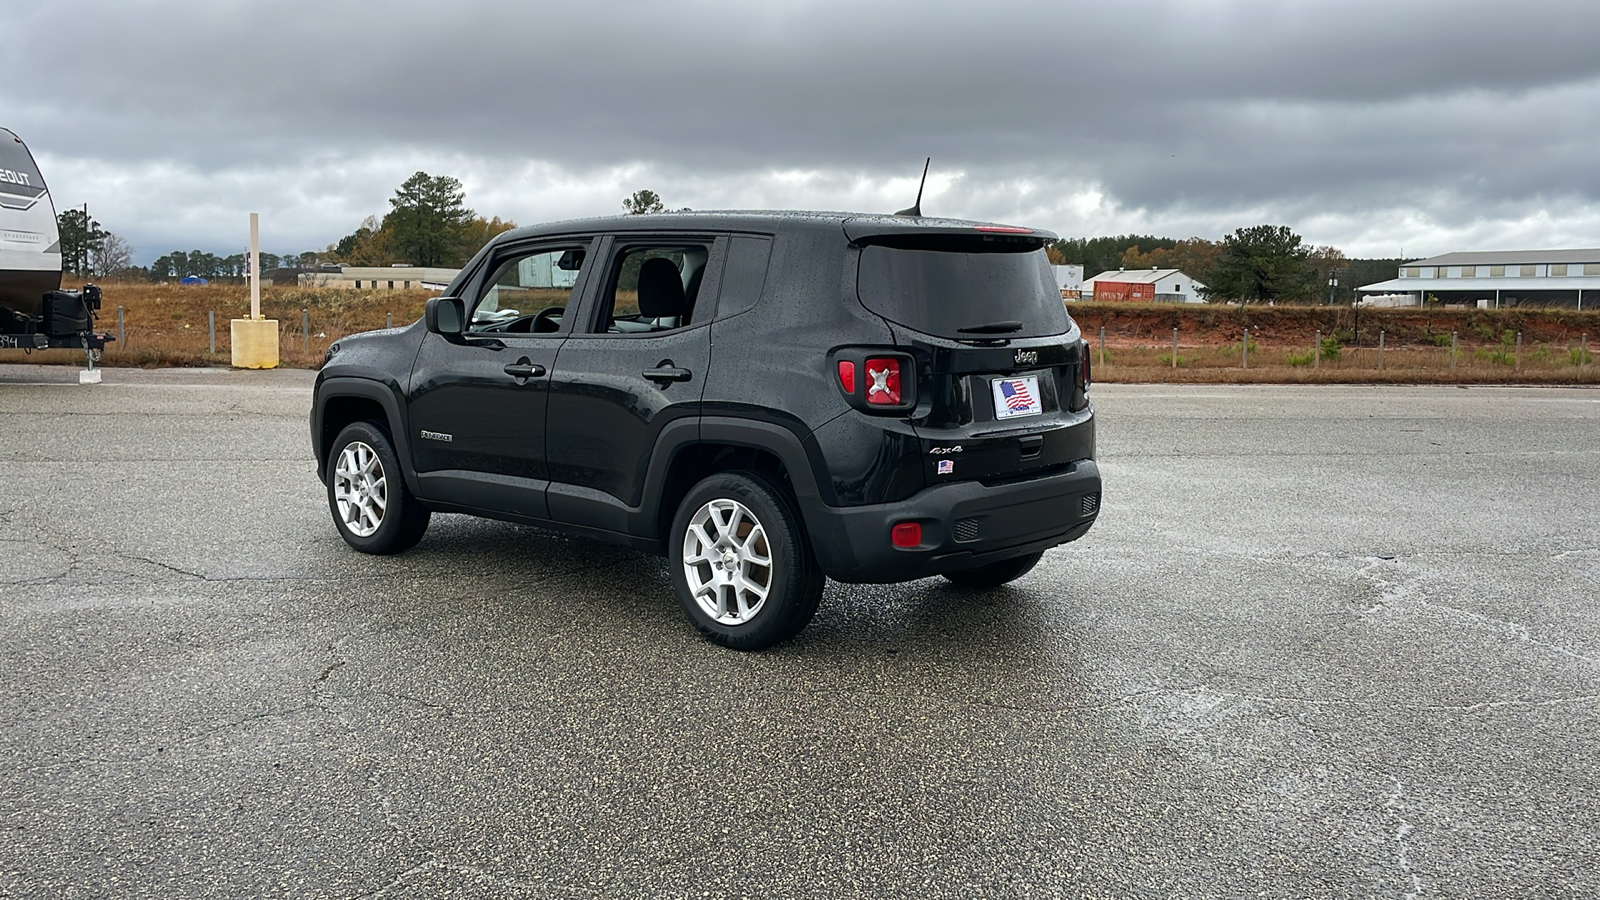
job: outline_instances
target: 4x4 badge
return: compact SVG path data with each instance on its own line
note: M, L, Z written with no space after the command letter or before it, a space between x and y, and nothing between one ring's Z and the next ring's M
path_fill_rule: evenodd
M1037 351L1031 350L1022 350L1018 349L1015 354L1015 363L1018 365L1029 365L1037 363L1038 359L1038 355Z

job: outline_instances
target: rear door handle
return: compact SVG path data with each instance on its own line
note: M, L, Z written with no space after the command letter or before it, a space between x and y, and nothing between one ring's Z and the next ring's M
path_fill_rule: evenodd
M521 383L525 383L527 379L541 377L545 374L545 369L542 365L532 364L524 358L517 363L506 365L504 371L515 378Z
M684 368L664 365L651 370L645 370L642 374L644 378L658 383L664 387L671 382L688 382L692 377L692 372Z

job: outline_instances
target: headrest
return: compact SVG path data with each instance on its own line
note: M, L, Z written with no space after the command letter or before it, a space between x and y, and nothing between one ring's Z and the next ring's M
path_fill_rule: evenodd
M645 318L680 317L687 311L687 303L679 270L671 260L663 257L657 257L645 261L640 270L638 288L638 300L640 315Z

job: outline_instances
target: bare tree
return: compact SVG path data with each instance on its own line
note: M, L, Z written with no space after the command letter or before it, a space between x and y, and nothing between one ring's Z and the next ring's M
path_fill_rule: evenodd
M91 249L92 267L95 274L100 277L119 277L126 274L132 267L132 247L125 239L114 233L104 232L102 237Z

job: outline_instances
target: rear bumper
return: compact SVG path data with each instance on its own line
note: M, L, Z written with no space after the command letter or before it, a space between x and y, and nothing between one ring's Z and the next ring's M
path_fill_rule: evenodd
M1085 458L1055 475L989 487L974 481L932 486L905 500L886 504L842 508L815 504L803 511L815 553L828 577L838 581L860 583L893 583L960 570L1043 550L1081 537L1093 524L1100 506L1101 478L1096 462ZM914 520L922 526L922 544L911 549L892 546L889 533L895 524Z

